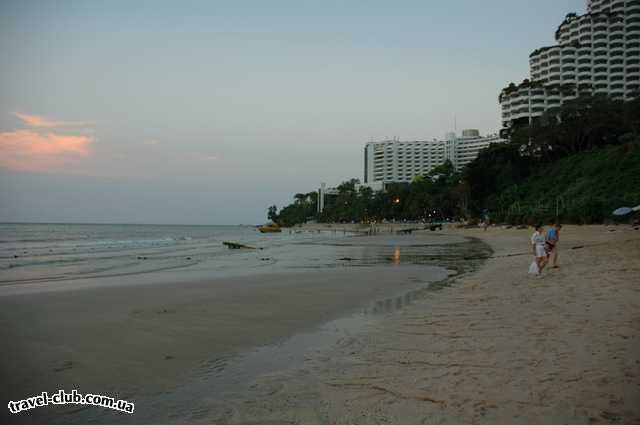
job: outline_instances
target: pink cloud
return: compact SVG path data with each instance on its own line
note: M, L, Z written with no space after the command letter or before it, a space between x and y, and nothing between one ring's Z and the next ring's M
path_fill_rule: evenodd
M23 171L49 171L73 165L74 161L91 155L91 145L95 140L93 136L77 135L60 135L53 133L40 134L31 130L17 130L8 132L0 132L0 167Z
M57 121L46 118L41 116L24 114L15 112L14 115L20 119L25 125L38 128L49 128L72 127L81 127L90 126L92 123L83 122L79 122Z

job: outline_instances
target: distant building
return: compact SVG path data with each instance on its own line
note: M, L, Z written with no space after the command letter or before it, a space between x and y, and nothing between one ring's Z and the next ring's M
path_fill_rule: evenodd
M482 137L478 130L473 129L471 130L463 130L461 137L456 137L455 133L450 133L447 138L447 157L453 164L456 170L460 170L473 161L478 155L481 150L487 148L490 144L505 142L496 134Z
M499 98L502 109L502 122L505 130L519 123L530 123L548 110L583 95L606 95L619 100L627 100L637 97L640 87L640 0L588 0L587 5L588 13L583 15L567 14L555 33L556 45L542 47L532 52L529 58L530 78L517 85L513 83L503 89Z
M479 152L493 143L498 143L504 141L497 135L492 135L485 137L481 137L478 130L464 130L459 138L455 133L448 133L445 141L406 141L390 140L366 143L364 154L364 185L385 185L389 183L410 182L417 176L426 175L436 167L443 164L448 158L456 169L460 170L476 158Z
M325 201L326 196L336 196L340 193L337 188L327 188L326 183L321 183L321 187L318 190L317 212L322 213L325 208Z

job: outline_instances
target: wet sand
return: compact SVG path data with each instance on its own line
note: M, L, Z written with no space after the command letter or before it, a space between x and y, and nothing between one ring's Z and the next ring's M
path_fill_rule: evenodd
M493 247L495 254L477 273L464 277L442 291L370 325L365 331L343 339L332 348L307 358L304 366L264 375L246 390L228 397L236 402L226 406L212 406L206 419L191 418L196 423L381 424L639 424L640 419L640 232L625 226L607 228L603 226L583 227L566 226L561 234L560 269L548 270L541 279L526 276L531 257L527 254L530 230L501 229L448 231L482 238Z
M353 238L332 242L337 255L351 255L331 267L225 277L194 282L152 284L147 277L144 284L114 284L106 280L88 282L53 282L49 288L40 283L29 286L22 294L13 285L0 292L0 336L5 343L0 346L2 393L2 400L16 400L46 391L52 392L62 389L105 394L137 402L136 415L125 417L90 409L51 407L34 410L25 415L8 417L12 422L33 423L83 423L90 418L99 422L156 423L159 418L171 417L165 411L148 411L163 409L158 401L168 396L174 404L190 405L188 399L177 400L172 394L181 392L201 398L212 388L178 390L207 375L214 375L239 353L283 341L295 334L311 332L323 323L361 311L375 301L405 294L448 277L448 269L428 265L429 260L414 262L426 246L433 246L432 253L438 253L437 245L460 244L465 242L464 237L431 235L387 236ZM440 255L431 259L433 264L455 267L457 259ZM386 257L386 264L373 264L379 256ZM449 250L462 253L460 245ZM412 253L407 259L400 252Z

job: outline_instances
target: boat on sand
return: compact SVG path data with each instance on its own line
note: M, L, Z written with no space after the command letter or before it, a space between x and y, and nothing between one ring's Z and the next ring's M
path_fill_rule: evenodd
M279 225L278 225L274 223L271 223L256 227L262 233L277 233L282 231Z

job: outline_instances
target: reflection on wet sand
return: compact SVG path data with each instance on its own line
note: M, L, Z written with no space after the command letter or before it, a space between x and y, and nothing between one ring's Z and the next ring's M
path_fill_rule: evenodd
M374 315L390 313L400 310L418 300L424 299L429 293L442 288L448 285L447 281L432 283L425 287L410 291L398 296L376 301L373 305L363 310L363 314L368 315Z

